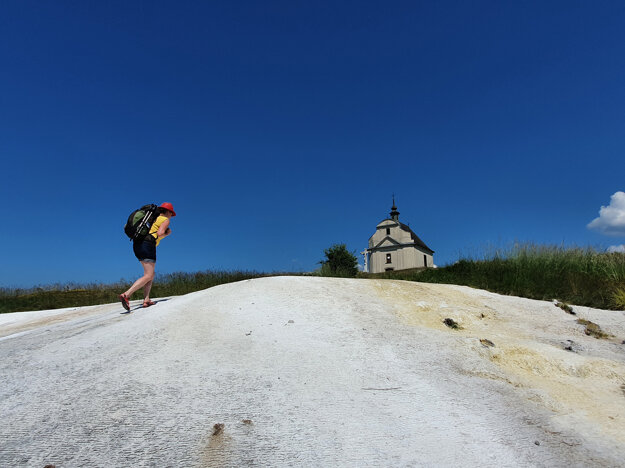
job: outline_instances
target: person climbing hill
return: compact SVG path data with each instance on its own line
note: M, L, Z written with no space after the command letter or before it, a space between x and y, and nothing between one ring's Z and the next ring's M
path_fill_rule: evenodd
M144 292L143 308L154 305L156 302L151 301L149 296L155 273L156 253L156 248L159 244L161 240L171 234L170 219L176 215L172 203L164 202L159 207L159 215L152 225L148 234L145 238L133 241L133 251L136 257L141 263L143 267L144 274L141 278L137 279L129 289L118 296L119 300L126 311L130 311L130 306L129 302L133 293L142 288Z

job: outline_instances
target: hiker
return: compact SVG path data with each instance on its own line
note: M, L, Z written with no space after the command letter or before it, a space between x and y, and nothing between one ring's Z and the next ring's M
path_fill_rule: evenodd
M156 248L162 239L171 234L170 223L170 219L176 215L172 203L164 202L158 208L159 214L150 229L149 234L144 239L133 241L133 250L136 257L142 264L144 271L144 275L140 278L126 291L118 296L124 308L128 311L130 310L129 300L133 293L143 287L144 291L144 299L142 307L146 308L155 304L155 302L151 301L149 296L155 273L156 253Z

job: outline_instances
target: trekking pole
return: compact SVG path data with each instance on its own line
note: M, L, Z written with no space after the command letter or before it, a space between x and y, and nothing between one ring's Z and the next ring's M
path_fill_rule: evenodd
M132 240L136 239L137 236L140 232L144 225L145 226L147 223L147 221L150 215L150 213L149 212L144 215L144 216L136 230Z

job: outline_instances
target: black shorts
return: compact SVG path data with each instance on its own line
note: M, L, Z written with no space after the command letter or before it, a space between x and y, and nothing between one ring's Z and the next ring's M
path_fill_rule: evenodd
M139 261L155 263L156 261L156 241L144 240L142 241L133 243L133 250L136 257Z

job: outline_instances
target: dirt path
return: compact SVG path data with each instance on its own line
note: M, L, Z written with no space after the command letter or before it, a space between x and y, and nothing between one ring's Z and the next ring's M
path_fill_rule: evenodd
M625 458L624 371L623 313L576 308L577 313L595 322L616 338L602 341L585 335L581 324L550 303L500 296L463 287L396 282L283 277L258 279L225 285L161 302L155 307L122 315L117 304L53 312L29 313L0 318L0 415L0 466L218 466L620 466ZM442 323L450 317L463 328L453 330ZM572 339L571 351L564 350Z

